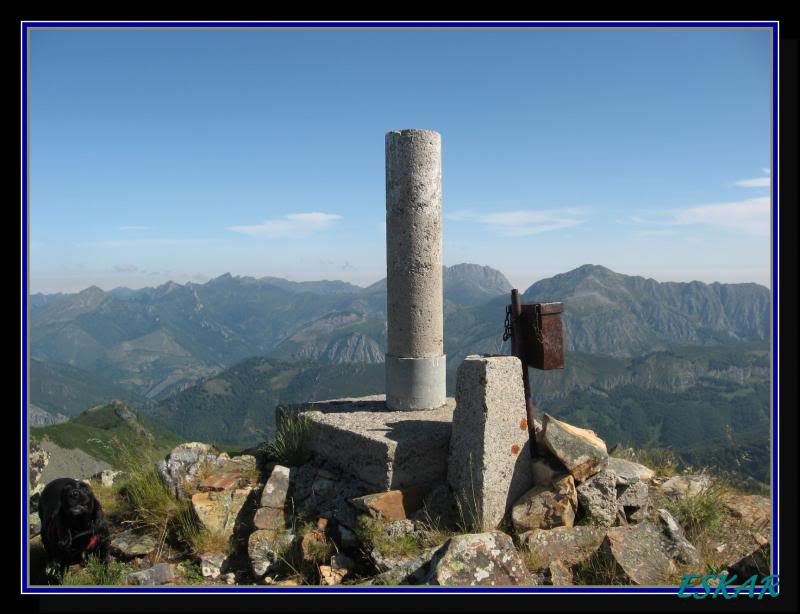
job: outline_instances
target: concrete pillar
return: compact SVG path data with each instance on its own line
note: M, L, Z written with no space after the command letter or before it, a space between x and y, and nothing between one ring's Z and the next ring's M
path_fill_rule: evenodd
M400 410L430 409L444 405L446 401L446 360L443 350L443 295L441 179L441 136L434 131L408 129L386 133L386 205L388 350L386 356L386 404L389 409Z

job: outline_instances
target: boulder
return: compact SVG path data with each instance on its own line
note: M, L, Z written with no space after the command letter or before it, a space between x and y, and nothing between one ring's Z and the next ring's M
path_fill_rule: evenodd
M671 557L680 563L688 565L698 565L701 560L699 553L694 546L687 539L681 526L667 510L658 508L657 513L658 520L661 526L663 534L667 537L666 546L667 550Z
M561 526L572 527L577 506L577 496L573 478L570 474L563 474L549 486L536 486L523 495L512 507L512 523L517 534L534 529L548 529Z
M484 533L458 535L451 538L439 549L431 560L427 583L446 586L514 586L530 584L531 578L510 537L498 530Z
M152 535L137 533L131 529L118 534L111 539L111 550L123 558L133 558L147 555L154 551L157 545L156 540Z
M275 509L267 507L262 507L256 510L253 522L255 528L260 529L280 530L286 528L287 521L285 513L283 509Z
M289 490L290 482L290 468L280 465L276 465L273 469L262 491L260 502L260 507L267 507L277 509L283 509L285 505Z
M161 563L144 570L128 574L127 579L127 584L138 585L160 585L169 583L175 580L176 576L175 570L175 566L167 563Z
M711 485L711 478L706 474L697 474L695 475L681 475L670 478L658 488L659 492L664 495L671 498L680 498L696 496L707 490Z
M725 498L725 507L733 517L738 519L750 527L763 530L771 526L772 512L772 508L770 500L765 497L757 495L731 495Z
M608 463L608 455L605 443L591 430L579 428L558 420L549 415L544 414L542 440L547 449L562 463L573 476L576 482L581 482L605 469Z
M609 470L604 470L577 486L578 504L584 515L592 524L609 527L614 525L617 519L616 482L616 474Z
M208 463L216 463L219 453L214 447L204 443L193 442L178 445L165 458L158 462L156 467L164 482L176 498L182 498L186 497L185 486L195 487L200 478L199 474L201 467Z
M553 560L548 567L548 572L550 583L554 586L574 586L572 570L567 564L559 560Z
M225 453L215 459L214 466L208 474L198 482L197 488L202 491L226 491L251 485L252 480L256 473L256 458L250 455L242 455L231 459Z
M367 512L373 517L380 517L387 520L398 520L407 518L422 507L424 496L428 489L413 487L376 493L354 498L350 501L356 508Z
M228 491L219 492L215 491L195 493L192 497L192 506L203 527L211 532L230 537L233 533L239 513L244 505L253 488L247 487Z
M291 547L294 541L294 535L286 531L256 530L248 538L248 553L252 570L255 576L261 577L280 564L284 552Z
M649 489L647 483L643 481L636 481L625 487L617 496L617 504L624 507L641 508L646 507L649 501Z
M320 565L319 568L320 579L322 584L332 586L340 584L349 571L341 569L335 569L327 565Z
M583 562L597 552L605 536L605 531L602 527L584 526L560 527L548 530L535 529L519 536L521 545L535 554L536 567L543 570L556 561L560 561L570 566Z
M614 579L622 583L649 586L665 584L675 568L665 547L665 542L660 531L650 523L639 524L609 529L601 546L602 555L612 560L620 577Z
M652 479L655 474L652 470L641 464L624 459L611 456L609 456L607 469L614 471L617 477L618 484L626 485L639 481L648 481Z
M47 465L50 459L50 454L39 446L35 441L31 441L29 445L29 456L28 460L30 492L30 496L38 495L43 490L44 486L42 482L42 476Z
M437 486L424 497L422 507L411 515L412 520L419 520L443 528L455 528L459 523L460 517L454 494L449 485L445 483Z

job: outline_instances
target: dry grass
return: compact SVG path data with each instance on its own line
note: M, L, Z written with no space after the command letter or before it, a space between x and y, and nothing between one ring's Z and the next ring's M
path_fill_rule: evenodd
M656 477L671 477L677 475L679 472L680 461L678 457L671 449L665 448L655 448L641 449L625 448L614 452L613 456L641 464L653 470Z

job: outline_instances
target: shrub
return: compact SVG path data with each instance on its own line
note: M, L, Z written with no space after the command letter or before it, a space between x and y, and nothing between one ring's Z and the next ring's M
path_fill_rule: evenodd
M86 566L74 572L71 567L66 571L61 581L62 585L81 585L86 586L109 585L121 585L125 583L126 576L129 570L128 566L118 561L113 560L106 563L102 562L98 557L91 555L87 558Z

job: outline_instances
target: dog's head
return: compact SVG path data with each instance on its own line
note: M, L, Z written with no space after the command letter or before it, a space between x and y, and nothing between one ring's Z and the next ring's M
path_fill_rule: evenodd
M100 505L90 488L86 483L76 480L69 480L63 486L60 494L59 507L59 512L64 515L67 519L77 520L83 518L89 520L94 519L100 510Z

